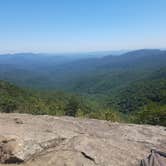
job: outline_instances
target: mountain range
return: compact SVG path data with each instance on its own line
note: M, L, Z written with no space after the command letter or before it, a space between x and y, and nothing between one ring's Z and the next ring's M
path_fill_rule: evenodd
M117 56L113 55L109 55L100 57L88 56L83 58L75 56L58 56L39 54L25 53L27 54L14 54L0 55L0 79L3 80L8 81L22 87L42 91L52 92L60 91L80 95L87 99L93 106L95 102L103 108L110 108L108 109L119 111L125 114L133 114L142 111L142 115L146 115L146 110L154 111L158 110L162 112L162 116L165 115L166 101L166 51L155 49L143 49L128 52ZM98 110L101 108L97 106L97 109L93 107L92 110Z

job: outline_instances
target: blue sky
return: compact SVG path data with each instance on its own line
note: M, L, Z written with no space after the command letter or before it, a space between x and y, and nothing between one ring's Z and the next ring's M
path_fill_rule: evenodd
M74 52L106 50L132 49L147 48L166 48L166 0L0 0L0 52Z

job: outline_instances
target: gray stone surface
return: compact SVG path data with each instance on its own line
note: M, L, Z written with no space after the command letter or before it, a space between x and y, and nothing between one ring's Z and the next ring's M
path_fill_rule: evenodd
M141 160L147 156L152 148L158 149L161 151L166 151L166 128L158 126L113 123L106 121L85 119L66 117L55 117L43 115L37 116L22 114L0 114L0 166L9 165L18 165L15 163L20 163L20 166L97 166L138 166Z

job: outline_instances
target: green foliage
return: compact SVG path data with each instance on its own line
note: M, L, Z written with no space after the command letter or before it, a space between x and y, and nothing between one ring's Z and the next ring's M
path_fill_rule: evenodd
M90 102L83 97L79 95L77 95L61 92L42 92L19 88L13 85L3 81L0 81L0 112L4 112L8 113L12 112L29 113L36 115L42 115L44 114L62 116L60 115L77 116L85 116L89 114L93 109L98 110L98 108L93 104L95 103Z
M158 74L154 73L148 78L141 80L135 82L130 84L127 86L120 89L110 96L107 103L108 106L117 108L120 112L127 113L135 112L139 111L142 107L147 105L152 102L157 104L160 105L166 105L166 79L164 78L163 77L163 73L161 76L161 70L157 73ZM164 70L166 74L166 69L162 70L162 74ZM159 76L160 74L160 78Z
M37 114L45 114L61 116L61 115L76 116L109 120L114 121L124 121L138 123L143 123L165 125L166 91L166 51L156 50L136 50L121 56L108 56L100 58L89 58L82 60L70 59L54 57L42 56L38 57L31 55L10 55L0 56L0 78L2 79L11 81L23 86L39 89L52 90L50 91L37 91L21 88L3 81L0 81L0 112L15 112ZM66 92L53 91L59 89ZM27 63L25 64L25 58Z
M65 115L70 116L71 116L75 117L80 108L80 103L76 97L74 96L72 96L69 100L67 105L66 106L65 111Z
M5 97L5 98L2 99L1 97L0 105L0 109L2 112L9 113L14 112L17 108L17 102L14 100L10 98Z
M99 111L95 111L91 112L88 114L87 115L88 118L98 119L103 120L105 120L113 122L125 122L126 120L125 116L121 113L117 111L111 109L105 108L101 109Z
M134 122L143 124L147 124L158 125L166 126L166 105L163 106L154 104L153 102L152 104L150 104L146 106L140 111L136 113L134 118L133 121Z
M96 93L79 95L57 91L56 92L44 91L37 91L26 89L20 88L14 85L4 81L0 81L0 112L4 112L9 113L13 112L28 113L36 115L42 115L44 114L60 116L64 115L76 117L76 116L83 117L101 119L110 121L142 123L144 124L161 125L166 126L166 90L165 69L163 69L145 79L134 82L118 88L116 89L110 94L104 93L106 94Z

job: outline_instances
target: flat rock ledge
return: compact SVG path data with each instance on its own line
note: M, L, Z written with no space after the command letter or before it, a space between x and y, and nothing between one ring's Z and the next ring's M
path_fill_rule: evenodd
M56 117L44 115L36 116L24 114L0 114L0 166L10 165L31 166L140 166L140 160L148 156L151 149L156 149L162 151L166 151L166 128L160 126L140 125L120 123L112 123L108 121L67 117Z

